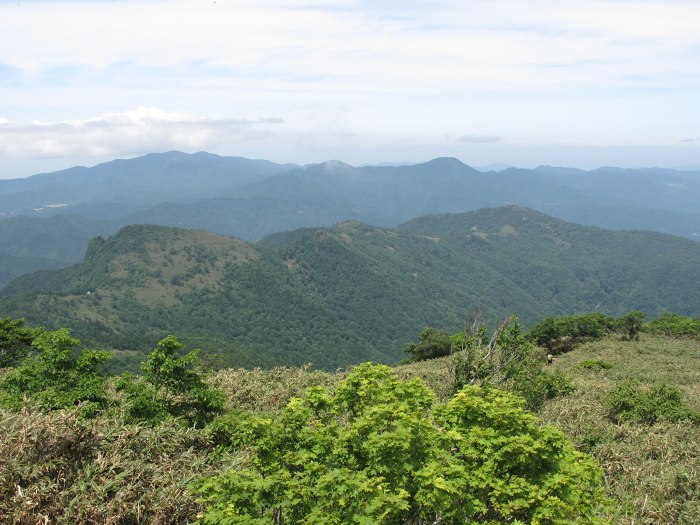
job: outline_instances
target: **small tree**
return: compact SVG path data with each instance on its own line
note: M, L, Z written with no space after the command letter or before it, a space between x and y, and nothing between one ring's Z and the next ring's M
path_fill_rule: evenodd
M159 341L156 347L141 366L144 374L141 382L129 374L124 374L117 384L117 389L125 393L128 400L127 414L129 418L136 420L159 421L169 416L180 417L193 426L202 426L223 410L223 397L220 393L208 388L201 373L196 368L199 363L199 350L194 350L184 355L178 356L186 347L170 334Z
M624 333L625 338L630 341L638 340L640 331L641 331L644 319L646 318L646 314L637 310L633 310L619 319L620 330Z
M412 356L412 361L420 361L450 355L452 351L452 340L449 334L442 330L431 327L425 327L419 335L419 342L407 345L404 351Z
M477 385L487 388L495 387L513 390L525 398L528 408L536 411L547 400L571 391L572 387L568 379L559 372L548 373L544 370L545 356L543 350L528 340L522 331L517 317L511 316L502 321L490 337L486 337L487 327L477 314L459 337L454 338L461 345L454 359L454 389L458 392L464 385Z
M84 404L91 408L101 408L106 402L104 388L105 378L100 372L100 368L111 356L110 352L84 349L77 351L80 341L70 336L68 329L64 328L53 332L46 332L39 335L34 339L33 346L38 353L25 359L22 365L5 375L0 382L0 387L5 393L5 404L18 406L25 396L36 402L42 407L50 409L60 409L75 405Z
M0 318L0 368L10 367L15 365L28 354L31 344L35 337L41 333L41 329L36 328L26 327L24 319L15 320L8 317Z

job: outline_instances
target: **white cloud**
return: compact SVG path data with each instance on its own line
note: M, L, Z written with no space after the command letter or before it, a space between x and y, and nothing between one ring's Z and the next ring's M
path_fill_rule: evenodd
M449 93L459 89L509 91L604 89L664 84L663 76L689 73L697 86L700 65L687 61L700 41L696 21L700 19L700 4L687 2L567 1L476 0L468 2L447 1L414 3L411 9L368 7L363 2L333 2L316 4L303 1L260 2L251 0L208 2L189 0L162 1L80 2L31 2L14 9L7 3L0 12L0 48L4 49L2 61L32 77L70 65L106 72L115 67L125 67L146 75L181 75L186 83L191 76L236 87L269 90L277 89L391 91L417 92L431 89Z
M190 151L214 148L222 144L262 138L269 133L269 126L283 123L282 119L275 117L264 117L253 119L216 119L200 117L186 113L169 112L153 107L140 107L132 111L105 114L95 118L55 122L36 121L24 122L12 122L6 119L0 120L0 155L19 158L86 156L102 157L116 155L135 154L172 149Z
M278 151L308 152L314 157L288 159L303 162L339 156L338 151L378 145L410 148L410 144L436 144L443 136L460 137L469 129L481 133L451 142L456 147L476 147L502 135L499 148L512 144L665 144L696 135L700 114L700 2L688 0L409 0L217 0L32 1L0 3L0 97L4 121L0 121L0 155L105 155L175 148L188 150L220 148L218 152L241 154L240 144L258 144L257 154L272 159ZM125 111L135 107L184 108L186 115L150 110ZM222 115L253 115L247 119L221 119ZM356 153L353 157L361 162L373 160ZM283 119L285 124L274 128L274 119ZM495 143L481 148L495 151Z

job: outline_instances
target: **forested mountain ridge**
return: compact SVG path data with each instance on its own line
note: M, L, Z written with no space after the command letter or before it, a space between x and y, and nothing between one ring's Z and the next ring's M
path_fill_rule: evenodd
M225 157L203 152L192 154L172 151L164 153L154 153L132 159L111 161L92 167L75 167L56 172L37 175L23 179L0 180L0 216L10 217L18 215L44 216L65 212L95 219L119 219L139 210L164 202L213 198L224 193L234 192L248 184L274 174L294 168L294 164L278 164L263 160L253 160L240 157Z
M51 328L66 326L87 343L142 353L167 333L177 333L190 344L225 353L227 364L246 366L307 363L330 368L368 360L391 362L401 358L404 345L427 324L458 330L469 312L482 307L492 320L517 311L526 325L548 315L597 310L619 315L636 308L655 316L666 309L693 316L700 310L700 274L700 243L647 232L615 232L570 224L528 209L512 206L461 214L428 216L411 221L394 230L377 228L351 220L326 229L315 228L275 234L255 244L207 233L155 226L129 226L110 238L92 240L83 263L63 270L22 276L0 293L0 312Z
M352 166L336 161L303 166L200 153L167 152L105 163L91 168L76 168L14 180L0 180L0 255L46 260L27 269L49 268L79 262L91 237L115 233L121 226L144 223L200 229L253 242L273 233L305 227L328 227L342 221L355 220L389 229L415 217L435 213L453 213L512 204L528 207L568 221L608 228L659 231L700 241L700 172L686 172L651 168L634 170L603 168L591 171L543 166L530 170L511 168L498 172L480 172L454 158L439 158L421 164L388 166ZM15 276L20 265L9 263L0 284Z

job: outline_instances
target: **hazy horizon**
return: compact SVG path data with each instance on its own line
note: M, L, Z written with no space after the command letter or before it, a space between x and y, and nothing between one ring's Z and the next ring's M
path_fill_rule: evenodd
M376 166L393 166L412 165L425 163L440 157L451 157L456 158L465 164L480 171L501 171L508 168L529 169L534 169L541 166L548 166L564 168L576 168L588 171L599 168L610 167L635 169L650 168L672 169L679 171L687 171L700 172L700 165L672 166L654 166L650 165L628 166L605 164L587 166L550 163L535 163L528 165L518 165L496 162L488 164L473 163L465 159L461 159L453 155L437 155L437 156L414 161L396 160L380 160L372 162L347 162L342 159L325 159L312 162L295 162L283 159L276 160L260 157L254 157L260 160L268 160L279 163L289 163L296 164L302 167L310 165L333 161L339 161L355 167ZM21 163L21 168L26 169L36 165L37 170L26 174L18 174L7 176L0 176L0 180L18 179L66 170L79 167L90 168L116 160L125 160L134 159L145 155L167 153L166 151L154 151L149 153L100 159L88 158L86 162L66 165L59 162L66 159L41 159L37 161ZM243 155L225 154L202 150L201 152L224 156L237 156L244 157ZM12 169L7 170L7 165L3 165L3 173L12 173ZM42 165L46 166L45 170L37 167ZM184 153L192 154L200 152L193 151Z
M388 162L419 162L450 155L472 166L503 164L527 168L544 164L591 169L602 166L633 167L700 168L700 59L700 3L683 0L599 0L583 4L571 0L524 2L509 0L370 1L248 0L206 2L190 0L46 1L0 3L0 97L0 178L14 178L161 151L200 151L304 164L336 159L355 165Z

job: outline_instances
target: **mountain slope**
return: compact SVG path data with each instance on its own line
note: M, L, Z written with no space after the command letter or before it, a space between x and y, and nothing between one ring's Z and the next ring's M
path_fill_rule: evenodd
M700 214L695 203L700 201L700 174L651 169L643 170L616 170L611 168L589 171L542 167L532 170L510 168L499 172L482 173L452 158L439 158L422 164L401 166L375 166L355 167L333 161L284 172L247 185L234 195L196 201L161 205L125 219L131 222L140 221L184 227L198 227L251 240L279 231L297 227L328 226L344 220L354 220L385 227L393 227L412 218L431 213L457 213L481 208L513 204L530 207L569 221L617 229L643 229L673 234L700 240Z
M223 157L203 152L192 155L175 151L166 153L152 154L128 160L117 160L101 164L91 168L77 167L57 172L37 175L24 179L0 180L0 216L27 215L48 215L61 212L67 212L97 219L113 219L123 217L140 209L151 207L163 202L182 201L216 197L224 193L231 193L257 180L291 169L295 165L282 165L262 160L252 160L239 157Z
M111 234L121 226L143 223L202 229L251 241L282 231L308 227L326 227L349 219L383 227L394 227L417 216L433 213L460 213L468 210L512 204L530 207L568 221L615 229L640 229L669 233L700 241L700 172L684 172L652 168L633 170L606 168L591 171L543 166L530 170L512 168L482 173L453 158L439 158L422 164L354 167L335 160L305 167L203 153L191 154L168 152L127 160L119 160L88 168L77 168L16 180L0 181L0 252L11 256L50 260L46 264L27 268L54 267L54 260L66 265L79 260L91 236Z
M109 239L93 239L83 263L63 270L21 276L0 292L0 315L23 317L49 327L67 326L89 343L118 349L123 359L145 352L160 338L171 332L208 352L221 351L228 365L257 366L312 363L329 369L364 360L393 361L402 357L402 348L427 324L458 330L471 310L483 308L490 320L513 313L519 314L526 325L545 316L598 309L617 316L637 307L652 315L668 309L692 316L700 312L700 274L700 244L665 235L642 232L613 232L570 224L527 209L513 206L461 214L429 216L413 220L394 230L371 227L358 222L345 222L328 229L310 229L276 234L254 245L209 233L153 226L128 226Z

